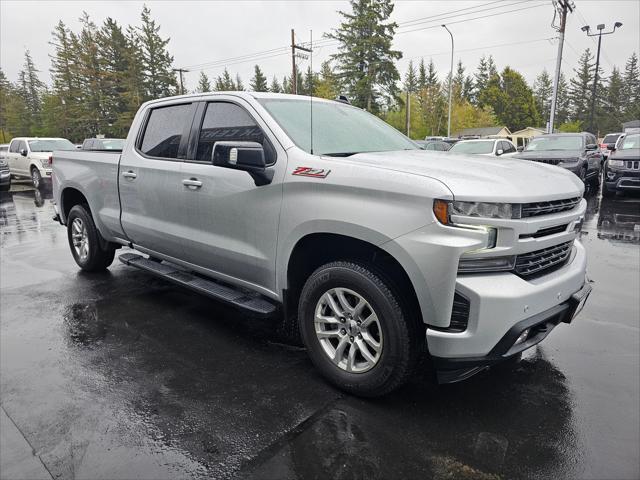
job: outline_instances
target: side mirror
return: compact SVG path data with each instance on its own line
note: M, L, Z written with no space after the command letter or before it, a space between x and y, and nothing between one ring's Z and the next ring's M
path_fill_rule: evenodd
M518 152L522 152L524 149L524 147L522 146L518 146L517 149Z
M257 186L268 184L272 182L274 171L266 169L266 164L264 148L260 143L245 141L219 141L214 143L213 148L211 161L213 165L228 168L247 171L253 178Z
M615 151L616 149L616 148L615 144L607 144L607 150L611 151Z
M504 153L503 149L498 149L496 153L497 156L499 156L503 154Z
M596 144L587 144L586 146L586 150L589 151L593 151L598 149L598 145Z
M27 150L23 148L23 149L20 150L20 154L25 157L26 157L28 152L27 151Z

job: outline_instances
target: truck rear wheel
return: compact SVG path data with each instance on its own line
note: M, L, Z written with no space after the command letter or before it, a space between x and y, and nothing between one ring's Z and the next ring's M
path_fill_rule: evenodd
M410 377L419 355L420 330L401 306L400 300L387 283L367 265L343 261L338 261L321 266L308 279L302 291L299 304L298 319L301 336L313 363L328 380L336 386L353 394L370 397L383 395L399 387Z
M115 254L115 249L107 246L96 227L91 215L87 207L83 205L76 205L71 210L68 216L67 221L68 239L71 252L76 262L81 269L88 272L93 272L105 270L113 262Z

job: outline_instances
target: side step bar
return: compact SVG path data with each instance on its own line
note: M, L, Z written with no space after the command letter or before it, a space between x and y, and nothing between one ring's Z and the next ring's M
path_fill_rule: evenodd
M276 310L276 305L259 294L237 289L224 285L213 280L203 278L169 263L163 263L151 260L140 255L125 252L118 257L122 263L147 271L157 276L215 299L260 315L272 315Z

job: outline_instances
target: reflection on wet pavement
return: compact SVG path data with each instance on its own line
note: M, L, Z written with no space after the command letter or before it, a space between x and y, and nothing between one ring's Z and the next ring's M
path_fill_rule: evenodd
M52 221L51 193L24 188L0 197L1 254L0 361L2 405L55 478L276 478L280 479L473 478L638 478L640 342L638 321L640 198L601 199L591 194L582 239L588 250L594 289L590 302L575 323L558 327L541 346L530 351L519 364L501 366L465 382L447 386L436 386L428 362L408 386L383 399L365 400L347 396L327 385L315 372L302 349L280 343L271 320L258 320L115 263L106 274L90 275L79 272L68 251L66 230Z

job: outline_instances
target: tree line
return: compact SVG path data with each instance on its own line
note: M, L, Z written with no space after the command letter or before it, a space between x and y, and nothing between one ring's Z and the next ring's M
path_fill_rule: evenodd
M109 17L99 27L83 12L79 31L74 32L60 20L52 32L51 85L44 84L29 51L25 52L24 65L13 83L0 71L0 141L6 142L13 136L61 136L76 142L100 134L110 137L125 137L137 110L144 101L180 93L180 87L168 48L170 39L163 36L148 7L144 5L138 25L123 26ZM345 93L352 103L377 115L414 138L446 134L449 84L448 73L440 74L432 61L410 62L402 78L395 65L403 53L391 48L397 24L390 20L393 9L392 0L350 0L351 11L339 11L342 22L325 37L338 43L337 52L317 70L297 71L297 78L268 76L259 65L255 65L253 75L246 85L239 75L225 70L214 78L201 71L194 92L243 90L291 93L295 81L297 94L331 98ZM452 133L465 128L506 125L512 132L528 126L544 127L549 116L552 92L552 76L544 69L530 86L520 73L508 66L499 71L492 56L485 54L471 74L459 60L452 81ZM620 129L622 121L640 118L640 75L637 54L633 51L622 70L614 65L607 77L601 66L598 77L594 132L602 134ZM569 81L562 74L559 83L555 126L562 131L579 131L588 129L595 65L593 52L585 49Z

